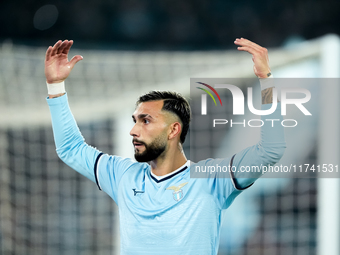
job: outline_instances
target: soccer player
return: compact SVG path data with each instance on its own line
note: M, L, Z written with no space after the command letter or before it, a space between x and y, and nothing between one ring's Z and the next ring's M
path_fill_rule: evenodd
M86 144L78 128L75 120L69 108L64 83L75 64L83 58L77 54L68 62L68 53L74 41L57 41L54 47L50 46L46 52L45 71L48 89L48 102L50 109L57 154L68 165L94 182L117 203L119 211L121 242L121 253L134 255L143 254L193 254L198 255L217 254L222 211L228 208L238 194L250 186L262 175L259 171L246 176L240 170L241 166L250 166L273 165L282 157L285 146L283 127L277 124L273 129L270 124L261 126L261 139L258 144L247 148L231 157L220 159L209 159L194 163L189 161L183 153L182 146L188 130L190 118L190 108L186 99L176 92L162 91L153 91L140 97L131 118L135 124L130 132L137 162L131 159L108 155ZM255 74L262 80L262 109L269 109L273 100L273 87L263 84L271 78L267 50L260 46L246 39L241 38L235 40L238 50L249 52L252 56ZM216 175L212 175L208 178L190 178L190 168L197 164L201 166L224 165L234 166L238 170L228 178L220 178ZM271 118L282 119L279 106Z

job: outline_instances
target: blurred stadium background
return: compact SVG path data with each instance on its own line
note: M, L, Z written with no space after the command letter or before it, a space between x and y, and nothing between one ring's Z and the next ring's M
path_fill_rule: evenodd
M45 101L46 91L43 60L47 47L59 39L71 39L76 40L70 55L80 54L85 57L73 70L66 84L72 110L87 142L105 152L128 157L132 156L131 140L128 133L132 126L131 119L135 101L140 94L155 89L177 90L189 98L189 85L191 77L253 77L252 64L249 54L236 51L233 42L236 37L246 37L270 49L270 64L276 77L340 78L339 1L242 1L234 2L218 0L148 1L83 1L68 1L1 1L0 8L2 25L0 29L0 239L0 254L119 254L119 232L117 208L113 201L92 183L62 163L56 156L48 108ZM340 189L339 179L292 179L261 179L248 191L243 193L228 210L222 229L219 255L295 254L340 255ZM302 137L286 136L289 151L283 160L287 162L339 162L339 86L330 91L319 90L320 102L315 106L319 113L314 119L312 132ZM331 108L333 120L325 119L325 115ZM225 148L212 146L218 156ZM226 138L238 136L226 131ZM192 128L189 135L195 135L198 131ZM189 147L187 142L185 149L189 154Z

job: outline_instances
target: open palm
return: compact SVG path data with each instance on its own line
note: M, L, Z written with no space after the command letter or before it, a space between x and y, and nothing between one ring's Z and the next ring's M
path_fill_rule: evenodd
M45 74L47 83L51 84L54 83L58 83L64 81L69 75L75 64L79 61L83 59L83 57L79 55L74 56L69 62L68 59L68 54L73 42L71 39L70 41L66 40L62 41L60 40L52 47L50 45L46 52L45 63Z
M251 54L252 54L252 59L254 63L253 69L256 76L260 78L267 78L270 71L268 53L267 49L255 43L243 38L239 38L241 39L236 39L234 43L240 46L240 47L236 48L241 51L245 51Z

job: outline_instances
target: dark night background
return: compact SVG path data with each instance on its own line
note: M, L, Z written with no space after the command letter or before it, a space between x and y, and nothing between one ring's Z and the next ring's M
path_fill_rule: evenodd
M244 37L269 47L275 47L283 45L289 38L310 39L330 33L340 34L340 0L292 0L278 1L260 0L256 1L246 0L235 1L215 0L164 0L160 1L150 0L72 0L38 1L7 0L0 3L0 17L1 21L0 36L0 42L10 41L16 44L25 44L39 46L49 45L59 39L72 39L77 41L78 47L88 48L127 49L149 49L154 50L161 49L192 50L225 49L233 46L233 42L236 37Z

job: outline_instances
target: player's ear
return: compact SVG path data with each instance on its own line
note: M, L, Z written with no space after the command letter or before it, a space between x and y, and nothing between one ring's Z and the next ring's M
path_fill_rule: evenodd
M180 138L181 130L182 130L181 125L179 122L175 122L171 124L170 124L168 132L168 138L169 140L173 139L177 137Z

